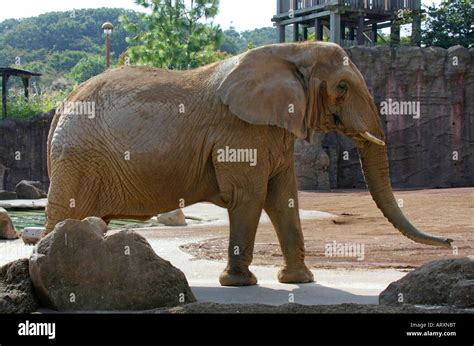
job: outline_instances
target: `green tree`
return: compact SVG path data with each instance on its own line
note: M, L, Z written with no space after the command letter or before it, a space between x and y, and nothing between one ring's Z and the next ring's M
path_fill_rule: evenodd
M471 0L452 0L442 2L439 7L433 6L428 6L427 11L428 17L425 23L425 28L422 32L422 43L428 46L437 46L447 48L456 45L460 45L467 47L474 45L474 32L472 28L474 19L474 8L472 7Z
M129 47L126 41L127 32L119 22L119 16L126 13L130 21L134 22L139 28L143 27L137 14L132 10L109 8L100 8L98 9L85 9L62 12L51 12L32 17L19 20L15 19L8 19L0 22L0 66L8 66L29 69L43 74L34 81L38 88L45 91L53 86L57 85L56 81L61 80L83 58L90 55L104 55L104 36L101 30L102 24L106 21L112 22L115 26L111 38L111 50L112 58L117 57ZM21 79L11 78L8 85L21 87ZM78 79L87 78L94 74L90 73Z
M226 52L233 55L240 53L242 49L245 45L245 41L241 36L232 25L231 27L223 32L224 37L222 42L219 48L220 51Z
M219 26L213 24L211 20L218 14L219 0L192 0L188 7L183 0L134 0L137 4L151 10L151 13L139 13L144 29L139 28L134 22L130 21L128 15L121 16L121 22L130 35L126 41L132 46L128 50L132 64L140 64L172 69L188 69L204 65L217 60L215 52L222 39L222 32Z
M276 43L278 42L277 31L274 27L264 27L262 28L258 28L251 30L242 31L241 36L246 40L245 49L250 43L257 47L270 44ZM288 35L287 37L292 37Z
M104 72L105 68L105 59L103 56L95 55L89 55L79 60L79 61L72 69L68 77L71 78L78 83L80 83L89 79L94 76Z
M34 17L19 20L11 19L0 22L0 51L4 45L29 51L44 49L51 51L83 51L96 54L97 47L104 47L104 38L101 32L101 27L104 22L108 21L113 23L114 29L111 39L111 50L117 56L128 48L126 41L127 33L118 20L120 15L126 14L130 21L142 28L138 15L134 11L117 8L101 8L97 9L81 9L64 12L50 12Z

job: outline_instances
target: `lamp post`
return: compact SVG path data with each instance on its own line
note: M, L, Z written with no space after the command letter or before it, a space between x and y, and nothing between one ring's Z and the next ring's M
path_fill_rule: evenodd
M106 58L106 68L107 70L110 66L110 36L113 31L113 27L112 23L108 22L107 22L102 25L103 34L104 32L105 36L105 40Z

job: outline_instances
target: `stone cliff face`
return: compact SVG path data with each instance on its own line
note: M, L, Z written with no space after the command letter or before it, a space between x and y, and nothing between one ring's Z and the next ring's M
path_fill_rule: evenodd
M386 134L393 186L397 188L474 186L474 72L472 66L474 50L456 46L449 49L435 48L401 47L394 49L380 46L371 48L355 47L346 50L363 75L380 111L386 101L386 108L404 102L419 102L419 119L413 112L407 115L381 114ZM307 190L337 188L365 188L357 152L350 139L335 133L318 134L313 145L298 140L295 146L295 156L299 188ZM9 120L0 121L0 189L12 190L20 180L40 180L47 188L48 178L46 161L46 142L53 112L36 117L30 122Z
M22 180L26 180L41 181L45 190L49 183L47 168L47 139L50 125L54 111L34 117L31 121L11 120L13 119L0 120L0 190L6 190L13 191L17 183Z
M458 46L447 49L437 48L401 47L394 49L379 46L374 48L354 47L346 50L363 75L378 107L385 127L393 186L399 188L426 187L450 187L474 185L474 73L472 66L474 49L468 49ZM365 183L361 172L357 151L349 139L334 133L318 134L314 146L299 140L295 147L298 181L301 189L328 189L320 183L320 174L328 174L331 188L365 188ZM318 158L322 152L326 152L330 159L330 165L326 173L316 169ZM407 110L410 105L415 107L407 114L399 114ZM397 111L393 106L401 106L396 115ZM419 112L414 111L419 104Z

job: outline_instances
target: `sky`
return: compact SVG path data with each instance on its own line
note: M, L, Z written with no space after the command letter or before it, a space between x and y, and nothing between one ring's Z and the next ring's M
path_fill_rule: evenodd
M26 0L17 1L6 0L0 0L0 21L10 18L19 18L35 16L44 13L54 11L69 11L73 9L92 8L108 7L132 9L142 11L143 7L136 5L133 0ZM218 24L224 29L228 28L231 24L239 31L247 30L267 26L272 26L271 18L276 12L276 0L220 0L220 11L214 22Z
M135 4L133 0L22 0L17 2L9 0L0 0L0 21L10 18L21 18L35 16L44 13L54 11L69 11L73 9L110 7L119 8L124 8L136 10L142 10L143 8ZM220 0L220 12L215 19L215 23L219 24L223 29L227 29L231 25L235 26L238 31L248 30L268 26L272 26L271 18L276 12L276 0ZM423 0L422 3L426 5L433 3L439 4L442 0Z

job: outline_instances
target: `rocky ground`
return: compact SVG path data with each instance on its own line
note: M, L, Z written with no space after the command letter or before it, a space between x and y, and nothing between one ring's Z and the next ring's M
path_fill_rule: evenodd
M376 207L368 192L363 191L321 192L299 192L301 209L314 209L338 215L332 219L310 220L302 220L306 249L306 263L313 268L366 269L383 268L410 269L432 260L460 256L474 255L474 188L458 188L456 189L443 189L399 191L394 194L403 205L402 210L415 226L427 232L452 238L457 251L418 244L404 237L387 221ZM253 265L279 265L282 260L281 252L272 224L261 224L258 228ZM227 258L228 226L212 228L214 239L188 244L181 248L199 259L223 260ZM335 242L339 244L347 243L364 245L365 255L363 261L355 258L325 257L325 245Z
M389 314L415 314L419 313L423 314L430 313L470 313L467 311L445 306L430 309L422 308L410 305L398 306L369 305L365 304L347 304L325 305L312 305L288 304L277 306L272 306L260 304L227 304L205 303L194 303L172 308L151 310L146 312L147 313L196 314L202 313L243 314L281 313L286 314L332 314L361 314L365 313L372 314L376 313Z

